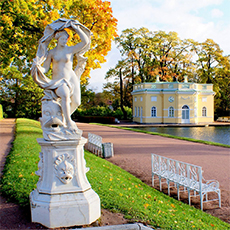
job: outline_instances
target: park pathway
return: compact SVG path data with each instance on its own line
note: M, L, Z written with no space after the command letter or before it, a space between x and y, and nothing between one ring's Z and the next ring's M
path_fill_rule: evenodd
M230 149L228 148L208 145L192 142L159 136L135 132L108 127L81 123L77 123L79 129L83 130L83 136L87 138L88 132L102 136L104 142L113 142L114 148L115 156L109 160L142 179L143 181L151 183L151 153L153 153L178 160L197 165L202 166L204 171L203 175L206 180L211 179L215 179L219 181L221 188L230 191Z
M10 150L12 145L11 144L14 139L15 121L15 119L4 119L0 120L0 178L2 175L2 171L4 167L6 157L8 154Z

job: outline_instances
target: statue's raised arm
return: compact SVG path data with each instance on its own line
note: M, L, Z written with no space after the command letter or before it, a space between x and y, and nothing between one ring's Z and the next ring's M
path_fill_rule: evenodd
M47 26L44 32L44 36L40 39L37 54L32 67L31 72L33 79L41 88L45 89L45 95L42 100L42 116L41 121L45 140L46 139L75 139L75 136L81 133L78 129L75 123L71 120L71 115L81 103L80 80L81 74L83 73L87 58L82 55L90 48L90 41L91 31L77 21L68 19L60 19ZM81 42L73 46L67 46L67 43L69 36L65 29L70 28L79 35ZM54 37L57 41L57 46L53 49L48 51L48 45ZM45 76L45 74L49 69L52 62L52 80ZM76 69L73 71L73 58L75 53L78 61Z

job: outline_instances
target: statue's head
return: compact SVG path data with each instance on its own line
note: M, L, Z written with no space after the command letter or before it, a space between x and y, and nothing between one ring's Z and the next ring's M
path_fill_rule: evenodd
M60 38L65 41L67 42L67 41L69 37L69 33L68 35L67 31L63 30L61 31L57 31L54 36L55 36L55 39L59 41L60 39Z

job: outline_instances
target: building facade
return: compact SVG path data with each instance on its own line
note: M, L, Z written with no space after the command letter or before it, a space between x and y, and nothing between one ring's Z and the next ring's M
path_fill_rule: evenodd
M161 82L158 80L153 83L143 83L134 85L132 94L133 100L133 121L140 123L164 123L168 124L173 123L209 123L214 121L214 97L215 93L213 90L213 84L202 84L187 82L186 76L184 82Z

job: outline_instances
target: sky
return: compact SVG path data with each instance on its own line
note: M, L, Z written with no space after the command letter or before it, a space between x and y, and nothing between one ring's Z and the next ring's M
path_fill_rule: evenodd
M118 20L118 35L120 35L124 29L133 28L138 29L142 27L145 27L151 31L157 31L161 30L166 32L173 31L178 33L179 38L184 39L192 39L199 42L203 42L207 39L213 39L220 47L224 51L224 55L230 54L230 0L140 0L110 0L113 12L113 16ZM104 78L106 73L110 68L114 68L118 61L122 59L119 50L113 41L111 50L106 58L107 62L102 64L100 69L92 70L88 88L93 90L95 92L103 92L103 84L107 82Z

